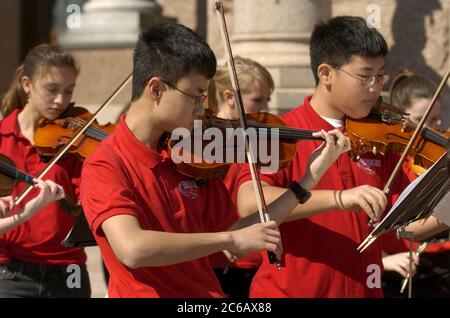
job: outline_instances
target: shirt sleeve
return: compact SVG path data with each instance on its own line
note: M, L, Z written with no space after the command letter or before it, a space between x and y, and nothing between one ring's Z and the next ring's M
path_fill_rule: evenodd
M130 185L127 177L118 160L111 156L107 159L86 160L83 167L80 190L81 203L89 225L92 231L98 235L104 235L101 226L102 222L113 216L126 214L138 217L140 209L137 204L135 196Z

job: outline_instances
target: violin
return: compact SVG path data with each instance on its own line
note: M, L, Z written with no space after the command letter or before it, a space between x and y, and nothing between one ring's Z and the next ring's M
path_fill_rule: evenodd
M72 103L69 107L58 119L51 121L44 119L40 121L34 135L34 143L40 155L44 157L51 157L55 155L61 147L69 142L93 115L87 109L80 107L74 107ZM76 153L85 158L90 155L100 141L104 140L110 134L115 131L115 125L110 123L102 126L95 122L86 129L81 137L77 139L69 149L68 152L72 153Z
M61 121L58 126L66 129L65 133L72 135L72 138L67 138L67 135L56 135L57 138L52 137L50 132L46 131L48 133L40 136L44 136L40 140L36 140L38 145L37 148L44 149L47 151L53 150L54 155L47 164L45 168L41 171L37 177L37 179L42 179L43 177L69 150L79 149L86 141L85 137L87 131L91 131L93 136L95 131L95 137L104 139L107 135L103 133L104 130L99 127L94 127L97 129L92 129L91 125L97 124L94 122L100 114L102 112L127 84L132 79L132 74L130 74L100 107L96 112L83 121L79 120L69 121ZM14 200L16 204L22 201L32 189L31 185L17 196ZM67 112L75 112L73 109L73 103L68 107ZM97 128L103 131L99 136ZM73 147L77 141L78 143L78 147ZM73 124L69 129L68 126L71 122ZM41 153L41 156L45 157L46 156ZM89 154L89 152L84 152L85 154ZM45 126L46 125L42 125L41 128ZM91 146L91 152L93 149ZM80 153L78 150L76 152Z
M169 154L177 162L176 167L178 171L190 177L198 179L206 179L216 177L223 178L226 174L231 164L239 162L238 158L244 158L245 151L244 147L239 147L240 144L239 139L232 142L227 137L226 129L231 128L235 129L240 127L239 121L219 118L215 116L207 109L202 119L203 127L202 133L210 128L216 128L220 129L224 138L220 144L224 147L221 151L222 158L214 162L209 162L203 158L198 158L197 154L191 153L186 157L190 158L189 163L183 161L180 155L173 151L174 146L179 142L170 139L166 135L163 143ZM257 112L255 113L246 113L245 117L249 128L253 128L257 136L264 135L267 148L270 149L271 134L274 133L279 137L278 148L271 151L278 151L279 155L278 164L279 169L284 169L290 164L296 152L296 142L302 140L323 140L322 138L313 136L314 131L294 128L289 128L280 117L266 112ZM225 157L230 143L232 147L233 159L231 163ZM202 139L202 150L208 147L211 141ZM257 162L258 166L268 166L268 163L263 163L257 157ZM191 145L195 145L193 139L198 137L195 133L191 135ZM258 144L261 139L257 138Z
M6 156L0 153L0 196L2 197L11 195L12 190L18 180L34 186L35 182L33 181L33 177L17 169L13 160Z
M405 148L418 125L408 120L408 114L403 112L391 105L382 102L374 108L366 118L360 119L346 118L345 131L352 144L352 155L355 160L358 160L362 154L369 153L385 155L387 153L401 153ZM436 162L446 150L446 146L449 141L450 131L441 131L428 128L424 128L414 143L410 152L411 166L415 173L419 174Z
M16 168L14 161L10 158L0 153L0 196L2 197L11 195L12 191L18 180L19 181L26 183L32 186L35 186L34 177ZM66 194L63 199L59 201L61 207L65 209L69 214L69 215L78 216L81 211L81 206L74 203L71 197Z

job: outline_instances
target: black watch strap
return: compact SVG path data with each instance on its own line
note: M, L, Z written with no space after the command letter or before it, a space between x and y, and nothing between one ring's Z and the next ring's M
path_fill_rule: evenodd
M311 192L307 191L297 182L293 182L290 186L289 189L294 192L294 193L300 204L302 204L306 202L311 196Z

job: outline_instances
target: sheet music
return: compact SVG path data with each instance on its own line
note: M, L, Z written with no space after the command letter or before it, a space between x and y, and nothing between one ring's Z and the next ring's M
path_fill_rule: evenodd
M450 226L450 192L447 192L447 193L443 199L437 204L432 215L437 218L441 221L445 223L449 226Z
M422 210L422 213L416 213L418 217L424 215L424 217L429 215L432 209L439 201L443 195L441 189L446 186L448 186L448 177L445 181L445 175L440 167L446 159L446 153L444 153L439 160L435 163L424 173L408 185L387 214L383 220L392 220L392 214L395 213L399 214L398 209L406 205L413 207L421 206ZM410 218L412 219L402 221L410 221L405 224L399 224L403 226L419 218ZM380 222L377 227L384 224ZM398 217L399 221L404 218ZM391 224L392 226L396 224Z
M383 219L360 245L358 248L361 252L374 242L380 235L386 232L403 227L414 221L426 218L432 213L435 207L448 192L450 184L446 153L444 153L438 161L434 164L424 173L406 187L390 210Z

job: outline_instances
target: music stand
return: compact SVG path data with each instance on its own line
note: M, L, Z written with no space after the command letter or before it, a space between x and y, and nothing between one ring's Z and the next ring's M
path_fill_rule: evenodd
M85 213L81 212L76 221L74 225L66 237L61 243L64 247L83 247L96 246L97 244L93 235L90 229L84 214Z
M450 192L448 192L441 201L437 204L435 208L434 207L433 216L434 216L446 224L450 227Z
M368 247L381 235L394 229L402 229L411 222L426 218L432 213L433 209L447 193L450 185L449 178L448 162L447 153L444 153L436 163L423 174L411 183L402 193L396 202L382 221L376 225L374 229L363 242L359 245L358 249L361 253Z
M429 217L433 211L433 209L449 191L449 160L445 152L438 161L434 165L418 178L411 183L402 193L396 202L386 216L359 246L358 249L361 253L367 248L381 235L394 229L397 229L397 236L403 238L408 239L410 243L410 251L409 272L412 273L413 253L412 248L413 236L412 232L405 231L405 227L412 222ZM412 275L408 275L407 282L409 278L409 288L408 297L412 299Z

